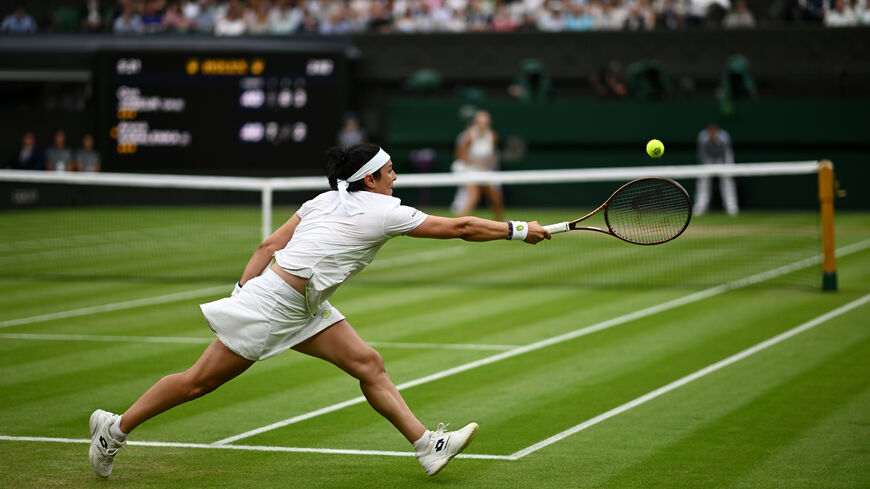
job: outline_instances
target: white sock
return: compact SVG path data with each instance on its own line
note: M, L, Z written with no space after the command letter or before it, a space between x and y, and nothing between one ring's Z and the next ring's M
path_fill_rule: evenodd
M121 432L120 426L121 416L118 416L113 423L109 426L109 433L112 438L119 442L125 441L127 437L127 433Z
M413 443L413 448L418 451L425 449L429 443L431 436L433 432L428 429L417 441Z

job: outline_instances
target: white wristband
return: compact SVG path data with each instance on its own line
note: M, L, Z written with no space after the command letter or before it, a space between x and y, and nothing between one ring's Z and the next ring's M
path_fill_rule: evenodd
M515 240L524 241L528 234L528 223L521 221L508 221L509 227L509 240Z
M231 294L231 296L234 296L241 292L242 288L242 287L238 281L235 285L234 289Z

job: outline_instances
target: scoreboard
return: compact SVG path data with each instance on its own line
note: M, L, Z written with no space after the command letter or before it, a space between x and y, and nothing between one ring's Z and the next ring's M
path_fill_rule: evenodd
M306 52L256 51L166 50L143 51L136 50L104 52L101 63L101 125L104 129L100 140L106 171L291 176L323 173L323 151L335 144L347 98L347 57L341 50Z

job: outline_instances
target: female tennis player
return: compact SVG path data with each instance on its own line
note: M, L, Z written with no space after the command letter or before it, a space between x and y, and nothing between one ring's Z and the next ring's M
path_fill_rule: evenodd
M387 239L403 235L424 238L458 238L469 241L520 240L533 244L551 236L538 222L496 222L473 217L447 218L427 215L416 209L401 205L400 200L391 196L395 176L389 154L375 144L357 144L346 150L331 148L327 153L328 180L332 189L303 204L299 210L255 250L231 296L200 306L206 320L217 337L189 370L162 378L121 415L97 409L90 417L89 427L92 438L89 453L91 465L98 476L107 477L111 474L114 457L132 430L145 421L173 407L209 393L248 369L252 364L290 349L331 362L358 380L368 403L399 430L413 446L420 463L429 476L437 473L475 437L479 425L473 423L450 433L441 424L435 432L427 430L411 411L386 372L381 356L364 342L340 312L327 301L339 286L370 263Z

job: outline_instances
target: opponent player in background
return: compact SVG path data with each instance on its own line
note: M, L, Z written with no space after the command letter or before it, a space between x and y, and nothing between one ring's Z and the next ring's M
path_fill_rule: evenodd
M421 238L459 238L467 241L520 240L533 244L551 236L538 222L498 222L471 217L447 218L427 215L416 209L401 205L400 200L391 196L396 177L389 155L374 144L357 144L345 150L337 148L327 151L327 174L331 190L309 201L256 249L231 297L201 305L204 316L217 337L189 370L163 377L120 416L98 409L91 416L89 425L92 438L89 455L92 468L101 478L110 475L115 454L125 443L128 434L141 423L173 407L206 394L248 369L255 361L264 360L289 349L329 361L357 379L369 404L399 430L412 445L420 463L429 476L437 473L475 437L478 427L475 422L450 433L441 424L435 432L427 430L411 411L386 372L381 356L364 342L339 311L328 302L339 286L370 263L387 239L405 234Z
M452 171L459 173L473 171L494 171L498 169L497 148L497 135L491 127L491 118L488 112L481 110L475 113L472 124L460 134L456 152L456 160L452 166ZM473 212L483 195L487 198L496 220L502 220L504 211L503 196L500 186L493 184L482 185L470 184L462 187L458 190L451 209L460 216L466 216Z

